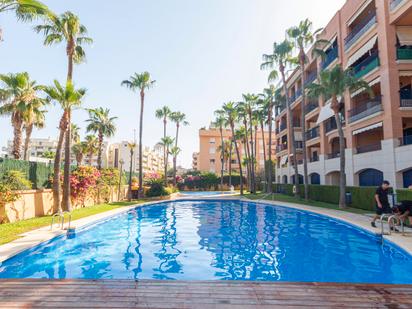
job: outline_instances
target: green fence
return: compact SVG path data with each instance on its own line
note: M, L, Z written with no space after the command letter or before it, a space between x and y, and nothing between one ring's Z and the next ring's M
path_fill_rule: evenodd
M376 187L347 187L345 192L350 192L352 196L352 203L347 206L354 208L374 211L375 207L375 202L374 198ZM319 185L309 185L309 199L316 201L324 202L334 204L339 204L339 186ZM274 190L279 193L283 193L287 195L293 196L293 184L276 184ZM408 190L397 190L397 201L408 200L412 200L412 191ZM299 185L300 195L303 199L304 189L303 185Z
M52 166L48 164L36 162L31 162L19 160L0 158L0 177L6 172L12 170L18 170L22 172L26 175L26 178L32 182L32 188L36 189L49 188L49 178L52 172Z

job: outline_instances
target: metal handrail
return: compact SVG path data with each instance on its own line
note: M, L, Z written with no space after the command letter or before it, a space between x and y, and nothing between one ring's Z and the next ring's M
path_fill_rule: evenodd
M53 230L53 227L56 216L58 219L58 225L62 230L64 229L65 215L65 214L69 214L69 218L67 230L69 230L71 226L72 214L71 212L67 211L62 211L64 212L59 212L55 213L52 217L51 228L49 229Z

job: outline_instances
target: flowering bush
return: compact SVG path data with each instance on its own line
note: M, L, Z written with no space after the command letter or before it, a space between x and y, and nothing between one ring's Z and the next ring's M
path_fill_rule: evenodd
M94 193L96 189L98 180L101 174L95 167L87 166L81 166L72 172L70 178L71 196L73 203L79 203L83 206L85 206L85 202L90 193Z
M179 188L183 188L186 187L189 189L197 189L204 190L215 189L218 184L219 180L219 178L213 173L203 173L200 175L193 176L191 175L186 176L186 177L183 182L179 182Z
M162 175L159 175L161 174L154 172L150 172L152 173L146 173L144 176L144 181L148 184L156 183L162 180Z

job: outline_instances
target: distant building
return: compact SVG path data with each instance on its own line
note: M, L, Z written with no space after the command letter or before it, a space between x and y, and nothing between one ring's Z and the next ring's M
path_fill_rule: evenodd
M198 166L199 152L194 152L192 155L192 170L197 171L198 171Z

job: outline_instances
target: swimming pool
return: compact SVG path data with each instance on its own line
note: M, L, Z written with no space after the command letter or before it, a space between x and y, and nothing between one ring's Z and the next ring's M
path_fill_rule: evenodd
M222 195L233 194L237 192L225 191L180 191L179 194L186 197L202 197L213 196Z
M283 207L240 201L216 201L182 201L166 202L138 208L79 230L75 238L60 237L22 253L0 264L0 278L73 278L96 279L103 278L126 279L192 280L247 280L270 281L360 282L369 283L412 283L412 257L391 243L380 244L376 236L342 222L312 213Z

